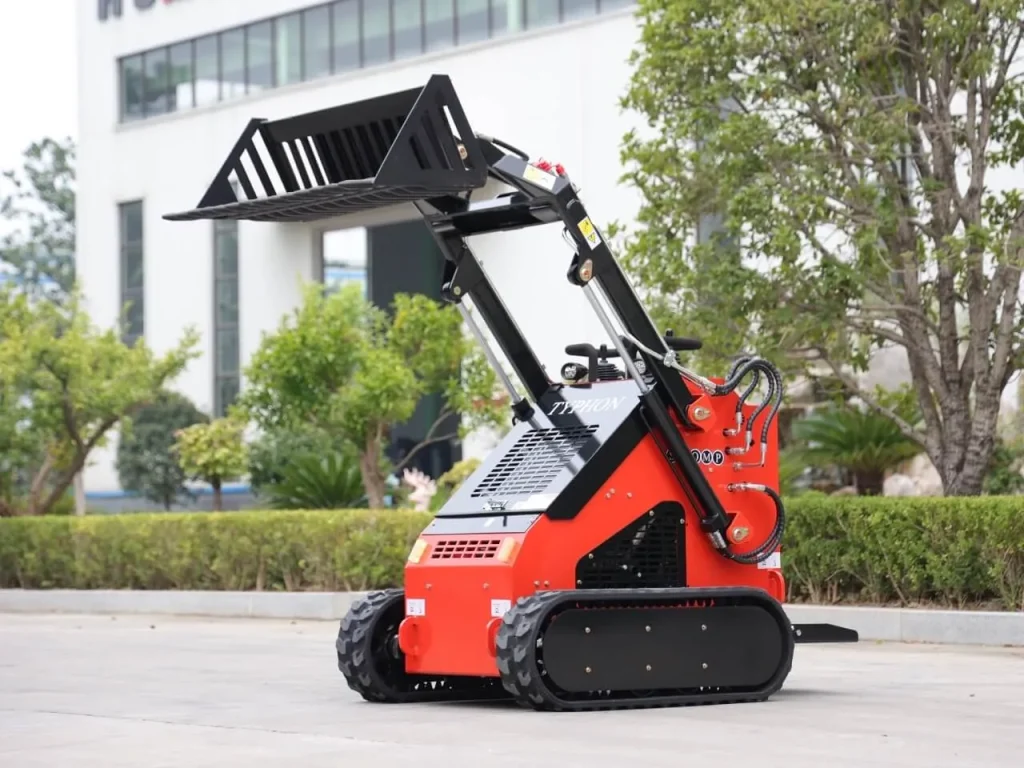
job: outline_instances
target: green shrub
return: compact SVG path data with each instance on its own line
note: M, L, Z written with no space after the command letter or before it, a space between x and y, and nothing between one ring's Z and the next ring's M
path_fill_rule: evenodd
M1024 611L1024 497L835 497L808 493L787 502L787 528L783 543L783 564L790 600L818 602L859 602L908 605L927 604L955 607L991 607Z
M405 557L416 537L431 519L431 514L411 511L334 510L212 513L169 513L76 517L14 518L0 520L0 588L107 588L233 590L361 590L400 584ZM922 605L1024 610L1024 497L917 498L831 497L812 492L787 500L787 529L783 544L783 563L791 601Z
M7 518L0 524L0 588L96 588L229 590L361 590L400 583L403 564L417 535L430 522L429 514L391 511L343 510L206 513L159 513L61 518Z

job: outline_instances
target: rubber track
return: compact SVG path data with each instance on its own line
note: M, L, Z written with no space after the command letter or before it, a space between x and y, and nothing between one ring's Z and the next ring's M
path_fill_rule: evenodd
M747 694L710 692L706 694L662 694L650 699L632 696L569 701L561 699L548 688L537 666L537 639L541 636L545 619L551 608L567 599L567 592L554 591L538 593L519 599L505 615L496 637L497 665L504 687L519 705L532 709L551 711L595 711L715 705L715 704L760 702L769 698L788 676L792 663L792 653L788 654L785 670L776 688L763 691L752 691ZM631 602L627 590L622 595L623 602ZM570 599L575 599L583 593L576 591ZM692 592L684 588L681 592ZM606 594L610 591L599 590Z
M399 610L404 617L404 589L396 588L372 592L355 602L341 622L336 643L337 663L350 688L368 701L378 703L401 703L486 700L503 699L508 697L497 678L445 677L410 675L401 670L398 679L389 682L380 673L373 655L374 632L378 627L378 620L386 617L387 611Z

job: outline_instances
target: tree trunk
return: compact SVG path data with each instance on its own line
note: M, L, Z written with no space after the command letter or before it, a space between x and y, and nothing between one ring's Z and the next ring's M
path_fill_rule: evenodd
M380 470L380 450L382 437L379 431L367 438L364 450L359 454L359 465L365 491L367 495L368 504L371 509L382 509L385 505L385 498L387 491L386 478Z
M364 488L367 494L368 504L371 509L382 509L385 505L385 498L387 490L386 479L381 472L378 465L378 457L377 453L369 454L360 452L359 462Z
M75 502L75 516L84 516L86 513L86 502L84 480L83 472L77 472L74 480Z
M213 489L213 507L214 511L222 511L223 507L222 498L221 482L219 478L213 480L211 484Z
M859 470L854 473L854 482L859 495L875 496L879 496L883 494L884 478L884 472L879 470Z
M1000 407L1001 391L979 393L970 419L965 419L965 427L956 431L946 429L943 436L942 461L937 466L942 482L944 494L948 496L976 496L982 493L984 481L993 455Z

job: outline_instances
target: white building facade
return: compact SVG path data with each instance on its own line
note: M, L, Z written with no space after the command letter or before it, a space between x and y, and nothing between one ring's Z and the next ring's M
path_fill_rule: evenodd
M472 127L566 166L598 226L631 218L639 202L635 191L619 183L621 138L634 125L618 106L631 74L628 59L637 39L634 0L88 0L79 5L78 271L91 314L100 325L114 325L128 303L126 336L143 337L159 354L175 344L189 325L200 332L202 354L174 384L202 410L219 415L244 385L242 370L264 334L273 331L299 300L304 283L362 281L372 295L375 282L404 290L413 284L402 262L381 262L375 275L371 243L388 241L379 227L417 219L411 205L315 226L248 222L168 222L161 216L195 207L250 118L277 119L423 85L433 73L450 75ZM558 371L568 342L606 339L583 296L564 280L570 253L554 227L478 238L478 252L524 332L550 371ZM94 497L119 493L113 445L95 454L86 474L86 490ZM895 379L905 378L901 354ZM465 451L479 453L485 445L466 445Z

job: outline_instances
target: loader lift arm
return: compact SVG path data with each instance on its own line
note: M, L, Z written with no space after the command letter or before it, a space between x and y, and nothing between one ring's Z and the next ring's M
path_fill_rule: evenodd
M277 121L251 119L195 210L165 215L167 220L228 219L286 222L310 222L396 204L413 203L421 213L446 259L442 296L460 306L468 294L535 404L549 390L560 387L547 374L465 240L469 236L555 223L563 224L576 249L567 279L582 288L618 348L628 372L641 389L646 414L666 448L668 461L702 520L703 528L717 550L726 553L729 518L689 451L671 413L684 425L691 424L688 409L694 399L677 372L658 357L672 351L643 307L567 176L550 173L530 164L527 154L499 140L472 131L449 77L434 74L425 86ZM640 374L629 351L598 302L595 286L600 288L625 331L638 345L645 369L654 379L651 387ZM533 406L503 377L518 419L528 418ZM492 180L507 186L512 192L476 201L471 196ZM242 197L236 196L232 181L241 189Z

